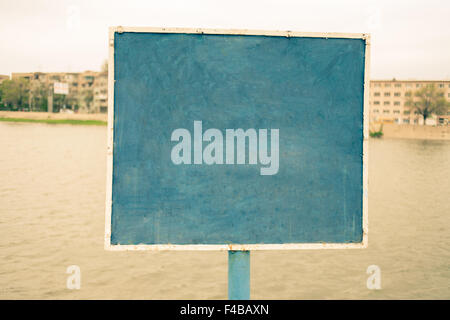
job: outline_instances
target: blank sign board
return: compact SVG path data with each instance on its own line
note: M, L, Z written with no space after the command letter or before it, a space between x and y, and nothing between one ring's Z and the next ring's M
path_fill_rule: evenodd
M116 27L110 29L109 86L109 132L105 248L113 250L227 250L361 248L367 246L367 133L369 37L364 34L326 34L268 31L135 28Z

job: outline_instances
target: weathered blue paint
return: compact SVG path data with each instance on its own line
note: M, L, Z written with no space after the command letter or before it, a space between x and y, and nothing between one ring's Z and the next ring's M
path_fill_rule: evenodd
M228 251L228 300L250 300L250 251Z
M111 244L211 244L358 243L362 241L362 196L363 110L365 41L361 39L338 39L227 35L144 33L115 33L114 56L115 61L113 178L111 226ZM276 175L260 176L260 165L174 165L171 160L171 132L178 128L186 128L191 131L194 120L202 120L203 128L264 129L279 128L280 158L279 170Z

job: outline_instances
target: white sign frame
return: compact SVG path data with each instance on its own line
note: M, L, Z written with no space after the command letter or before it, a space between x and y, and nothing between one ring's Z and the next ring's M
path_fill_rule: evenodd
M107 162L107 173L105 215L105 240L104 244L105 250L117 251L134 250L149 250L153 251L168 250L196 250L205 251L212 250L216 251L241 250L304 250L327 249L360 249L368 247L368 151L369 123L370 53L370 33L327 33L284 31L275 31L228 29L180 28L134 27L126 27L118 26L109 28L109 50L108 73L108 131ZM169 33L202 34L241 35L256 35L286 37L343 38L365 40L364 92L363 111L363 131L364 135L363 146L363 215L362 219L363 231L363 238L361 243L296 243L274 244L224 244L220 245L210 244L181 245L169 244L161 244L149 245L145 244L133 245L111 245L112 184L113 169L114 107L114 34L123 32L146 33Z

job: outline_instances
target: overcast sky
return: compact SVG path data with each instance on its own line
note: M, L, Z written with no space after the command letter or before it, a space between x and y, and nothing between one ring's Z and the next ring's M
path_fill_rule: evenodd
M0 74L34 71L71 71L98 70L108 55L107 39L109 26L119 25L128 26L226 28L334 32L370 32L372 36L371 78L424 79L450 79L450 0L337 1L333 0L290 1L284 0L260 1L229 0L143 1L123 0L119 1L73 0L0 0Z

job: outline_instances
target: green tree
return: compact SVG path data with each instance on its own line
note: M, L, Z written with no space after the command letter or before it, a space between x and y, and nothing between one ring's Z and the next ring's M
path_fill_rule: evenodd
M2 95L3 97L3 92L2 85L0 82L0 107L4 105L3 99Z
M65 99L64 102L66 105L66 107L70 107L70 109L74 110L78 109L78 99L77 95L72 92L71 92L67 95L65 95Z
M45 84L40 82L32 86L32 87L31 91L32 99L31 105L32 103L32 108L33 110L42 111L47 111L48 95L49 87Z
M66 95L62 94L54 94L53 97L53 112L60 112L60 111L66 103Z
M86 90L83 95L83 98L85 105L88 110L90 110L91 104L93 100L93 90Z
M413 96L411 92L406 93L409 97L404 105L410 108L408 110L416 112L423 117L425 126L426 119L432 116L433 114L438 115L446 114L450 106L450 102L447 101L444 95L444 91L437 89L434 84L426 86L419 90L415 91Z
M29 80L22 78L11 80L6 80L2 82L1 87L2 95L2 99L3 103L13 107L15 109L21 109L28 105L29 93Z

